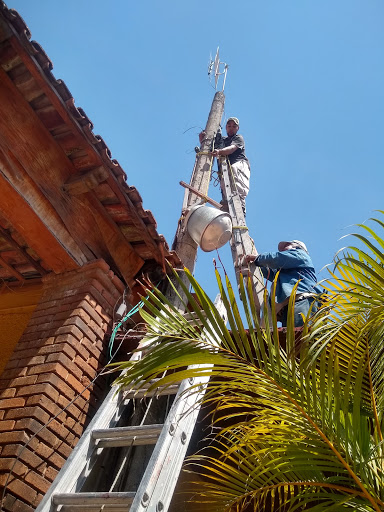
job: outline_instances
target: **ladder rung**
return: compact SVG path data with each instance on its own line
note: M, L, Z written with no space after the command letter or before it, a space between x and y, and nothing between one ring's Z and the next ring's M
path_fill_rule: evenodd
M96 505L86 505L60 505L60 512L129 512L131 504L119 505L113 505L107 504L101 507Z
M87 493L71 493L55 494L52 498L53 504L57 506L61 505L66 506L84 507L121 506L126 506L131 504L135 496L135 492L91 492Z
M162 430L163 424L156 424L152 425L147 425L127 427L121 427L105 429L100 429L92 431L92 438L99 441L98 443L98 447L118 447L135 445L133 446L156 444L158 438Z
M156 382L152 381L147 384L143 385L140 389L132 389L122 388L122 391L126 391L127 393L125 396L126 399L136 398L139 399L145 397L160 396L175 395L179 388L179 384L173 384L165 387L165 386L155 388L148 393L148 388Z

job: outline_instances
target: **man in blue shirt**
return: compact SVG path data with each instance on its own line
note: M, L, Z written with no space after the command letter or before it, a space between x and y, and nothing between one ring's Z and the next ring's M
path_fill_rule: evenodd
M302 312L306 317L311 305L316 299L315 295L321 293L321 289L316 285L317 280L312 261L308 253L306 245L302 242L298 240L283 241L278 244L278 252L264 253L257 256L253 255L245 255L243 263L253 263L260 268L263 274L269 281L273 281L278 271L280 270L276 285L276 310L283 326L286 326L287 320L288 302L294 286L298 282L294 312L294 321L296 327L303 325ZM314 303L311 311L314 312L316 308Z

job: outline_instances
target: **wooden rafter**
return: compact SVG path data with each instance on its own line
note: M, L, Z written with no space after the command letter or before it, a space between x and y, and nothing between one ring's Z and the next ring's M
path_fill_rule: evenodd
M0 233L3 238L7 241L10 246L14 249L34 267L36 271L40 273L40 275L44 275L48 272L40 264L40 263L30 256L27 251L20 246L12 237L10 233L4 228L0 226Z
M19 281L22 282L24 282L24 277L15 269L9 264L0 256L0 266L4 268L13 276Z

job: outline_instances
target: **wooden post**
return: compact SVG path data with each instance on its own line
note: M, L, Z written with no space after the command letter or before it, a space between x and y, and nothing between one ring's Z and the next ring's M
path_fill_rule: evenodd
M223 92L217 91L214 97L205 130L206 136L201 145L201 151L197 156L195 166L192 175L190 185L204 195L208 194L212 166L214 157L208 153L212 150L212 143L215 137L219 127L223 113L225 97ZM186 268L193 272L197 254L197 245L188 234L183 218L185 212L201 199L187 189L185 193L181 218L176 233L174 242L172 247L177 253ZM180 301L177 297L173 289L170 286L166 295L178 309L184 309ZM182 272L181 277L184 283L188 285L188 281ZM177 287L179 293L182 295L180 287Z

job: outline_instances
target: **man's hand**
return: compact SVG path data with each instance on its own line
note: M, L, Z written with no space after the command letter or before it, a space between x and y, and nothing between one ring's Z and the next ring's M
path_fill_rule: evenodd
M244 267L248 265L249 263L253 263L256 259L257 257L258 256L253 254L249 254L247 255L243 255L239 260L239 265L240 267Z
M199 137L200 145L206 137L206 133L204 129L203 131L199 133Z

